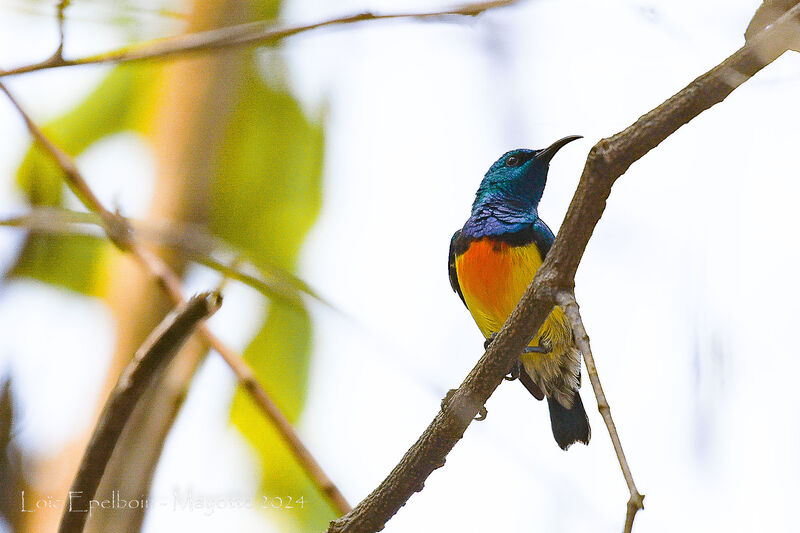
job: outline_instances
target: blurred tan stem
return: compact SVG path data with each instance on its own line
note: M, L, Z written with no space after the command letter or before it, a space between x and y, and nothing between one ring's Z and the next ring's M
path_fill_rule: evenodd
M163 68L160 96L151 126L151 137L157 164L155 198L147 218L199 222L204 219L213 159L222 137L245 52L234 50L207 57L197 57L173 63ZM176 256L159 257L132 242L117 218L102 205L86 184L70 157L51 143L23 111L22 116L36 138L55 158L66 174L68 183L87 207L101 215L110 238L121 249L134 252L134 257L151 269L145 271L128 256L116 255L111 262L106 294L117 328L115 352L101 397L107 396L131 354L171 307L173 300L181 298L180 290L163 293L165 275L177 283L186 262ZM136 431L126 431L118 444L98 493L101 497L112 490L119 491L121 497L136 498L146 497L165 437L173 423L191 378L207 347L194 339L184 348L157 385L150 390L133 416L130 425ZM88 437L85 433L40 467L36 488L42 496L66 494ZM194 8L187 33L241 22L246 17L244 0L229 0L212 3L201 2ZM138 531L141 526L143 511L94 513L86 531ZM25 530L39 533L56 530L58 513L31 513Z
M208 209L207 200L215 154L222 139L243 58L242 52L232 52L171 63L163 68L159 81L158 98L149 128L149 135L156 163L156 180L152 203L146 219L169 220L203 223ZM116 489L122 497L139 498L147 496L165 439L174 422L196 369L207 350L207 346L195 338L183 348L169 369L146 394L130 421L129 428L122 436L98 492L101 497ZM157 323L175 302L150 274L128 256L117 256L111 267L106 299L115 317L118 329L113 368L109 373L107 386L112 386L133 348L141 343L153 323ZM244 0L224 0L211 2L194 2L186 33L242 22L246 17ZM124 513L116 512L97 513L87 525L86 532L139 531L145 511ZM177 254L160 255L172 270L180 275L186 267L186 260Z

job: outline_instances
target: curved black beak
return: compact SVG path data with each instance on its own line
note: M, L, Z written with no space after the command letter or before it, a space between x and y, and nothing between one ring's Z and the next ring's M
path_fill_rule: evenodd
M540 151L536 155L536 160L547 164L560 149L567 144L575 140L583 138L579 135L571 135L558 140L546 148Z

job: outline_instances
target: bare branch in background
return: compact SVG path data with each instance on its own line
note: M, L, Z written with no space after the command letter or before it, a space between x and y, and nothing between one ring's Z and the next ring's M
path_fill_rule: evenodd
M348 514L330 523L329 532L378 532L415 492L422 490L425 481L432 471L444 465L448 453L459 440L479 410L502 381L504 376L557 302L559 294L573 289L575 273L594 229L602 214L613 184L629 167L682 126L707 109L725 99L731 92L789 49L797 39L800 5L796 5L771 25L748 41L746 45L716 67L701 76L663 104L646 114L625 130L595 145L589 155L577 189L553 246L525 294L487 351L423 433L383 482ZM637 494L631 478L632 496L626 516L626 527L630 530L638 503L632 495Z
M140 242L145 242L176 250L195 262L217 271L227 277L241 282L253 288L270 300L281 300L291 305L302 304L303 293L337 312L341 312L298 277L278 267L258 266L248 260L240 250L236 250L227 243L211 234L201 226L190 224L159 223L146 220L136 220L120 216L122 222L132 233L132 238ZM103 220L96 214L69 210L57 207L32 207L28 213L0 220L0 227L13 227L37 233L79 235L102 238Z
M111 241L124 252L129 252L157 282L177 306L184 302L181 281L177 274L158 256L133 239L131 231L124 218L107 210L88 186L71 157L55 145L32 120L1 81L0 89L4 92L21 115L34 137L55 160L65 173L67 182L87 208L101 217L103 221L103 228ZM284 440L302 468L334 509L341 515L352 509L341 492L327 475L296 433L290 423L258 381L253 370L242 357L226 345L203 323L199 330L205 342L221 355L236 376L238 381L273 425Z
M12 94L8 90L5 85L0 82L0 88L5 94L20 114L34 138L54 159L65 175L66 183L86 208L100 216L105 230L112 242L121 249L127 250L129 246L127 235L128 231L121 223L120 217L107 210L89 187L71 157L55 145L32 120Z
M222 302L222 298L218 291L195 296L168 315L150 335L122 373L104 408L83 458L78 472L65 502L59 533L81 533L89 514L89 502L94 499L108 462L128 419L147 388L163 370L200 323L218 310Z
M426 20L436 20L448 17L476 16L488 10L510 5L517 0L496 0L466 4L450 10L379 15L368 12L332 19L310 24L276 29L272 23L258 22L235 25L217 29L155 40L92 56L68 60L61 57L60 49L53 57L41 62L4 71L0 70L0 77L60 67L106 63L117 63L169 57L232 47L274 44L288 37L318 28L369 21L399 19Z

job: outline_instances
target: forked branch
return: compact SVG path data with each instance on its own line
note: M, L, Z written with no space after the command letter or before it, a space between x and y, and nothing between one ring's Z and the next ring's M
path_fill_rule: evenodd
M31 134L54 159L64 173L67 183L86 207L102 219L104 230L110 239L121 251L129 252L158 283L177 306L183 304L182 283L179 277L162 258L143 246L135 239L126 219L104 207L88 185L70 156L53 143L33 121L1 81L0 91L4 92L23 118ZM310 479L339 515L350 511L350 505L301 440L289 422L257 379L254 372L244 359L225 344L203 323L199 329L203 339L208 345L220 354L236 376L239 383L273 425Z
M59 533L81 533L90 513L90 507L109 461L126 423L147 388L165 368L198 325L217 311L222 303L222 298L218 292L199 294L167 315L145 341L124 370L105 405L65 502Z

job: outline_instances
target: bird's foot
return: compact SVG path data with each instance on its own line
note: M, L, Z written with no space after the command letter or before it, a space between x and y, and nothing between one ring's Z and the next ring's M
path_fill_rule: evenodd
M551 353L552 349L551 347L533 346L535 347L527 346L523 351L523 353L528 354L530 353L547 354Z
M446 394L441 403L441 409L444 410L446 406L449 402L456 391L456 389L450 389ZM488 412L486 408L482 406L474 418L475 421L480 421L484 420L487 416Z
M517 360L512 366L510 371L504 378L505 380L512 381L518 379L521 371L520 367L521 363Z
M493 333L485 340L484 345L484 349L487 350L496 337L496 333Z

